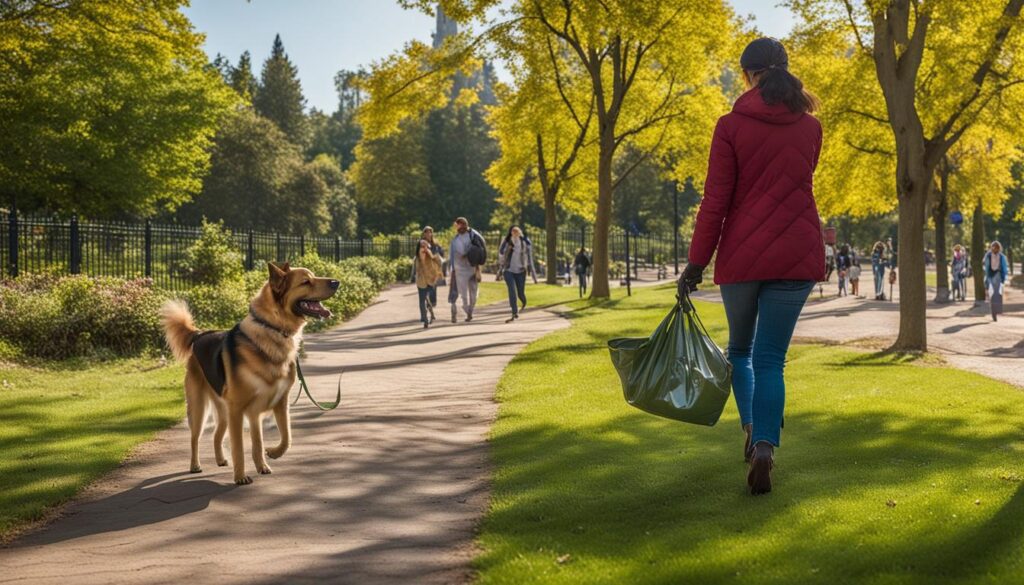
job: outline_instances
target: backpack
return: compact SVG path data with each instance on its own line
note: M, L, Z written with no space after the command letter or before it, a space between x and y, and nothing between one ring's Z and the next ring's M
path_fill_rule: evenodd
M483 239L478 233L473 230L469 230L470 237L470 241L466 256L468 261L471 266L481 266L486 263L487 258L486 245Z

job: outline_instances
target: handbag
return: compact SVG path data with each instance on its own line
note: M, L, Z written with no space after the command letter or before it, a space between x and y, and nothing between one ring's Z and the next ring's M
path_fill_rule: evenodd
M650 336L646 338L618 338L608 341L611 360L620 378L625 399L628 404L651 414L687 423L712 426L719 420L731 393L732 366L721 350L709 336L688 296L684 295Z

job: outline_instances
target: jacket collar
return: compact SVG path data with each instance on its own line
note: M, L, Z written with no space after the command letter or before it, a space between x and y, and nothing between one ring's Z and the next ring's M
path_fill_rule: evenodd
M770 105L766 104L759 89L755 87L739 97L733 107L733 112L768 123L780 125L786 125L794 123L802 118L806 114L802 112L792 112L786 105L779 103Z

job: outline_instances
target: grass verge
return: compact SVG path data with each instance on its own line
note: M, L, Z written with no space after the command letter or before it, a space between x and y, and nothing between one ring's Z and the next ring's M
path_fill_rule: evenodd
M837 347L795 346L789 355L787 424L777 456L776 490L758 499L746 494L741 432L732 402L716 428L695 427L657 418L626 406L605 345L612 336L649 334L669 309L672 289L640 290L632 298L575 306L572 327L536 341L511 362L499 385L500 412L491 436L496 467L491 506L479 539L483 552L476 561L481 583L830 583L1009 583L1024 572L1024 495L1020 462L1024 454L1022 394L1006 384L904 355L883 355ZM719 343L726 342L725 320L720 304L698 303L703 320Z
M95 363L79 360L31 365L0 363L0 408L4 423L0 429L0 541L5 540L24 524L43 517L49 508L67 501L84 486L119 465L132 448L180 420L184 413L181 369L150 358Z

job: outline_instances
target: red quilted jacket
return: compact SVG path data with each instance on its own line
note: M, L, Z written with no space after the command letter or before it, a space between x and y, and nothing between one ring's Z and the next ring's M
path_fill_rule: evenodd
M715 284L776 279L823 281L825 273L824 245L820 220L813 195L812 184L822 142L822 129L817 119L809 114L791 112L784 104L766 105L756 88L742 95L735 104L732 112L719 119L712 141L707 179L688 255L691 263L707 267L717 247L714 275Z

